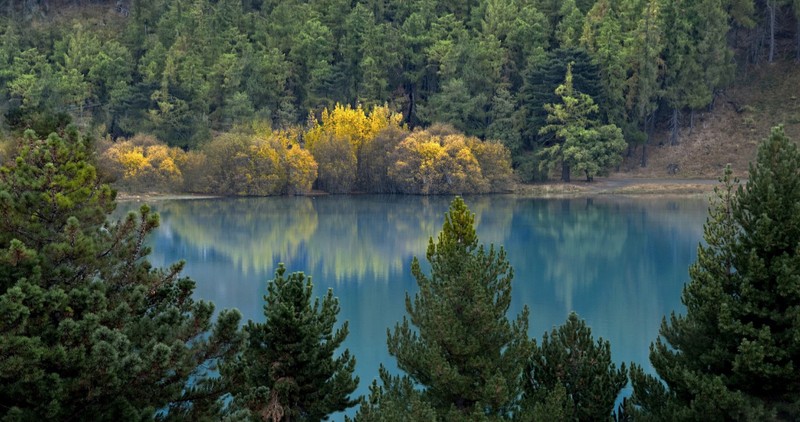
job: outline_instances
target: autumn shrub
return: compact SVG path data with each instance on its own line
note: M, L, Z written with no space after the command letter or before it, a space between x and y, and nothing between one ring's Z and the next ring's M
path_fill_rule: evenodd
M356 190L373 193L393 193L399 191L396 185L389 175L389 168L392 164L392 156L395 149L410 133L406 130L398 127L390 126L377 133L373 141L364 147L358 159L360 166L356 184Z
M119 187L131 191L180 191L184 183L183 174L181 168L186 158L185 152L179 148L170 147L149 135L138 134L129 139L121 138L107 146L101 154L101 162L104 166L104 170L114 179Z
M199 193L209 192L210 180L210 176L208 173L208 161L205 153L197 150L191 150L186 152L184 163L182 167L182 171L184 176L184 183L183 188L184 192Z
M367 164L366 160L373 158L379 147L372 145L379 134L387 128L401 129L402 115L391 111L387 106L375 106L368 113L360 106L354 107L337 104L332 110L324 109L319 120L312 116L308 129L304 136L305 145L319 164L319 173L318 188L334 193L346 193L356 189L373 191L366 188L369 183L367 181L375 170L374 166Z
M297 194L304 194L312 191L312 186L318 175L318 165L309 151L298 146L290 144L290 148L286 150L287 174L287 184L285 193L290 195Z
M433 136L429 131L415 131L406 138L396 147L392 157L393 164L389 169L389 177L397 184L400 191L404 193L425 194L466 193L479 193L488 191L488 184L483 177L479 163L468 146L464 135Z
M490 192L502 192L512 190L514 181L514 175L511 164L511 155L509 149L498 141L491 140L483 141L473 137L467 140L468 145L480 165L481 171L484 178L488 184L488 188Z
M192 172L200 176L205 173L204 184L196 187L199 192L227 195L259 196L306 193L311 190L311 185L317 177L317 163L308 151L302 149L289 133L270 133L257 135L244 133L226 133L216 137L200 149L205 158L197 158L193 165L204 166Z
M357 163L356 154L351 144L343 137L334 135L328 135L319 139L315 145L314 154L319 166L318 185L319 189L332 193L350 193L355 184L357 172Z

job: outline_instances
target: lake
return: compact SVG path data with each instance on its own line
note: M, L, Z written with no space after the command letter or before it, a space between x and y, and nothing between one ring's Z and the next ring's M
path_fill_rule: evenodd
M424 264L428 239L439 234L451 197L361 195L157 201L151 207L161 214L161 226L151 239L151 263L162 267L185 258L185 274L197 281L196 297L214 302L218 308L239 308L245 320L263 321L263 295L278 263L284 262L289 272L303 271L312 277L317 296L331 288L340 301L339 321L349 321L350 333L344 345L357 357L356 373L361 378L357 394L366 394L380 363L395 371L397 366L386 350L386 331L405 316L404 299L407 292L413 295L417 286L409 271L412 258L417 255ZM673 311L683 312L680 296L683 284L688 281L688 266L695 260L708 206L705 198L604 197L559 199L535 199L501 195L466 197L465 202L476 215L476 229L481 242L505 247L514 272L512 307L508 316L512 319L526 304L531 308L530 335L535 338L563 323L572 309L586 320L594 335L609 340L615 362L636 362L651 370L647 347L655 340L662 317ZM116 215L139 206L137 202L122 202Z

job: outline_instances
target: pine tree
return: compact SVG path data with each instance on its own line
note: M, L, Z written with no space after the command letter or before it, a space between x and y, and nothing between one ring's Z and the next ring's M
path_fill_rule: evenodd
M198 412L225 392L224 385L208 375L217 362L235 354L240 341L239 312L223 311L212 325L213 304L192 300L194 281L179 276L183 262L166 269L153 269L146 260L149 250L144 243L145 237L158 226L159 220L146 206L115 225L105 220L115 206L113 190L99 182L92 158L93 145L70 126L62 137L54 133L42 141L29 130L19 145L19 154L14 162L0 169L0 315L0 404L0 420L145 420L160 415L200 417Z
M609 0L599 0L594 5L586 17L580 44L585 47L600 68L600 77L606 102L598 104L607 121L620 126L626 122L628 117L625 109L624 88L628 59L624 45L624 33L618 10L620 6L616 2Z
M516 119L522 138L524 150L535 150L542 144L550 141L553 137L548 134L540 135L539 130L547 124L547 111L543 108L547 104L556 102L560 99L555 93L555 89L563 83L568 64L572 63L573 84L575 89L589 96L598 103L605 103L598 66L594 64L587 52L582 49L558 49L549 53L547 59L544 63L532 62L525 71L524 84L518 95L519 106Z
M368 397L361 397L359 410L353 419L345 418L349 422L400 422L404 421L427 422L433 422L437 420L436 412L424 398L423 393L417 390L408 376L393 376L389 374L387 369L381 366L379 370L382 386L375 381L370 387L370 393Z
M643 1L633 0L622 3L624 19L628 19L636 23L625 42L626 50L626 56L630 58L630 68L627 73L625 100L629 115L633 124L625 132L631 134L630 139L637 139L642 145L641 167L646 167L647 161L646 147L654 125L655 113L658 108L659 89L662 81L663 65L662 52L665 47L663 33L663 20L660 8L660 0L649 0Z
M399 368L407 374L413 382L424 388L423 397L435 409L438 416L450 420L482 416L496 419L509 416L517 409L522 390L522 371L531 349L527 336L528 314L527 306L512 322L505 317L511 301L511 284L513 273L503 248L479 246L474 226L474 217L460 196L452 201L437 243L431 237L426 255L431 267L430 275L424 274L418 259L412 260L412 271L421 291L412 299L406 296L406 308L410 318L397 325L388 337L389 353L397 358Z
M534 346L529 365L530 382L526 384L526 408L530 410L554 400L563 402L565 410L569 416L564 420L591 421L607 419L611 416L617 396L627 383L627 373L624 363L618 370L612 361L609 342L599 338L595 343L590 328L573 312L569 316L565 324L544 335L541 346Z
M592 181L595 175L606 174L610 167L621 162L621 153L625 146L621 130L614 125L600 125L593 117L598 111L598 107L590 96L575 90L573 86L572 64L567 67L565 82L554 91L561 99L560 103L546 105L548 125L540 129L541 134L553 133L555 136L553 142L543 147L539 154L542 159L540 165L543 169L560 165L562 170L561 181L570 182L570 171L576 170L584 173L587 181Z
M331 413L344 410L356 404L349 396L356 389L359 379L353 376L355 360L346 348L338 358L333 356L348 334L347 321L339 329L333 330L339 310L338 300L330 289L320 303L319 298L312 303L312 280L299 271L285 276L286 268L281 264L276 271L274 279L268 282L264 310L266 321L261 323L251 321L244 327L249 336L244 352L237 362L222 368L223 377L239 387L233 393L234 399L230 411L247 414L265 421L317 421L326 419Z
M800 419L800 352L798 314L800 307L800 202L800 153L779 126L759 148L756 165L751 165L748 182L734 191L736 181L731 180L731 170L727 168L705 227L705 245L698 246L698 258L689 271L690 281L684 289L682 300L687 307L685 315L672 315L662 323L661 336L651 348L651 362L668 389L651 377L645 376L640 368L631 368L634 391L632 402L640 412L674 420L795 420Z

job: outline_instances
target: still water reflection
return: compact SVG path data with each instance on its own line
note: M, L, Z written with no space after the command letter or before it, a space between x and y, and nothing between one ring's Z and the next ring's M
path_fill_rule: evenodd
M366 394L380 363L396 369L386 350L386 330L403 318L405 292L415 293L417 287L409 271L413 255L424 259L428 239L439 232L451 197L377 196L331 196L162 201L152 207L161 214L162 225L151 240L154 251L150 260L161 267L184 258L187 262L185 273L197 281L196 297L216 302L217 308L238 308L246 319L261 320L265 284L280 261L291 271L303 271L312 276L318 296L331 287L341 303L340 321L349 320L351 330L345 345L354 353L361 382L357 394ZM467 206L476 214L476 229L482 242L505 246L515 273L511 316L515 316L526 303L531 308L530 335L537 338L563 321L573 309L592 327L594 335L609 339L616 362L637 362L648 368L648 345L655 339L662 316L674 310L681 312L680 293L701 237L707 208L706 199L626 198L525 199L508 196L466 197ZM120 204L120 212L139 207L134 202Z

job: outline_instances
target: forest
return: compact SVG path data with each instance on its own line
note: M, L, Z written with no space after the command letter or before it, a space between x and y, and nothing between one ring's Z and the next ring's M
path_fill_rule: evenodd
M669 130L671 143L679 143L682 128L693 127L695 111L710 109L738 73L753 65L800 58L800 4L785 0L599 0L492 0L438 1L350 0L286 1L252 0L102 1L8 0L0 3L0 105L5 130L19 134L29 127L44 136L69 121L106 142L97 145L108 161L102 169L129 191L156 184L156 189L236 195L300 194L313 188L331 192L469 193L508 190L510 169L523 181L603 175L620 163L622 155L639 154L642 166L647 165L647 147L655 130ZM441 133L414 136L414 141L401 142L412 132L436 125L447 128ZM489 145L492 164L481 159L480 142L499 142L507 151ZM216 168L214 176L198 177L197 168ZM309 141L309 135L326 138L323 142ZM368 117L372 128L358 128ZM376 127L375 114L386 120Z

